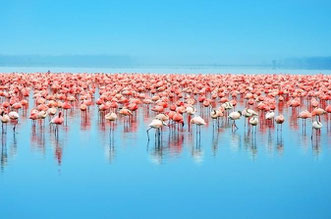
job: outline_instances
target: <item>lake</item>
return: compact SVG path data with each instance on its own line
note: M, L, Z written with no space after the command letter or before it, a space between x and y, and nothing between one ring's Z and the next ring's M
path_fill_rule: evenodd
M311 137L311 124L308 120L306 130L302 126L302 122L296 118L298 111L305 109L304 105L299 109L284 108L283 113L286 119L281 132L276 125L258 125L255 136L242 118L237 124L239 128L236 132L232 132L230 123L226 119L221 121L218 128L209 117L209 112L203 109L199 113L208 123L201 131L201 139L197 138L194 126L174 131L164 126L160 143L155 142L153 129L150 133L151 141L147 141L146 129L154 114L144 108L140 108L131 121L123 122L124 118L120 118L111 134L108 123L98 120L98 112L95 106L85 116L78 110L71 110L68 114L68 124L60 127L58 138L51 129L46 118L46 123L33 125L28 118L29 110L21 117L15 135L9 123L6 134L2 132L0 187L0 210L1 218L330 218L331 214L331 137L331 122L326 115L322 117L323 127L320 134ZM16 68L18 72L33 70L29 69ZM0 68L2 72L12 72L7 68ZM238 109L244 109L243 103L239 103ZM215 74L220 71L207 71ZM85 71L80 68L77 72Z

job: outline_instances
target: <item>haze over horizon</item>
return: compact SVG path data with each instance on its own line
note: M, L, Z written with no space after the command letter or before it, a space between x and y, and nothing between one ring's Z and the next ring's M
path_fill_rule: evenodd
M0 36L0 54L12 56L37 55L44 56L82 55L91 56L103 55L110 56L130 57L136 62L152 64L270 64L272 60L280 60L290 57L331 57L331 17L329 13L331 6L331 1L289 1L283 0L266 2L261 0L232 2L226 1L174 1L160 2L144 0L140 1L115 1L97 0L92 2L75 0L65 1L38 0L34 1L15 0L2 2L0 13L0 24L4 32Z

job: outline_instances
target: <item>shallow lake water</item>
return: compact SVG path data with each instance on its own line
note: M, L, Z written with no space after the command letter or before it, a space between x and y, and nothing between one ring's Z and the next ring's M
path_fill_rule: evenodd
M281 131L275 124L266 124L257 127L255 135L245 124L244 119L238 121L238 130L233 133L230 122L221 119L219 126L209 118L207 109L201 109L200 113L209 123L201 129L201 138L198 138L194 126L176 130L164 127L161 142L155 142L154 130L150 132L151 141L147 141L146 129L154 113L144 108L139 109L131 121L119 118L111 134L108 123L99 120L97 109L93 106L87 114L82 115L79 110L69 111L67 124L59 127L58 138L50 128L47 119L45 124L34 124L26 117L29 111L21 117L15 134L10 123L1 136L0 210L1 218L329 218L331 214L331 137L331 122L326 115L322 117L323 129L311 139L311 122L307 121L306 130L302 126L302 122L296 118L299 109L284 108L283 112L286 119ZM237 109L244 108L240 103Z

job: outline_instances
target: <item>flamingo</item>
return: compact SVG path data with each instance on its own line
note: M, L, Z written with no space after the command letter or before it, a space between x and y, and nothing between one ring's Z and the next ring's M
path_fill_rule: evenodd
M313 139L313 130L317 130L316 131L321 129L323 126L321 122L316 120L316 122L315 120L312 124L312 128L311 139Z
M237 120L239 120L242 114L242 112L240 111L233 111L235 112L231 112L228 117L229 118L232 120L233 120L232 129L233 132L234 128L234 126L237 131L238 128L235 122Z
M65 111L66 113L65 118L66 116L66 122L67 120L67 110L71 109L72 108L71 104L67 103L69 102L64 102L64 105L63 103L62 107Z
M123 116L132 116L133 115L132 111L126 108L122 108L121 110L120 108L119 114Z
M298 116L298 118L302 119L304 121L302 125L303 125L305 129L306 126L306 121L307 119L311 119L312 117L312 113L308 112L310 111L305 110L303 111L301 111Z
M38 119L40 119L44 121L44 120L47 116L47 112L45 111L39 111L37 115Z
M316 108L318 107L314 108L312 112L312 116L317 116L319 120L320 123L321 121L321 120L320 116L327 113L326 112L324 109L320 108Z
M186 113L190 115L194 115L197 111L193 106L187 106L186 109Z
M117 118L117 117L116 113L112 112L109 113L105 115L105 119L111 122L115 121Z
M275 122L279 125L281 126L281 131L282 129L282 124L284 123L285 119L283 115L281 114L275 117ZM277 127L277 132L278 130L278 125Z
M199 135L200 137L201 135L201 127L202 125L206 125L206 124L205 120L201 117L200 116L196 116L192 118L190 122L192 124L196 125L197 129L196 127L197 132Z
M185 123L184 123L182 114L178 113L176 113L172 116L174 117L172 118L174 122L179 123L177 124L182 124L182 127L184 127Z
M83 113L84 112L87 110L87 105L83 102L82 104L81 102L80 109Z
M53 107L51 109L50 107L47 111L47 114L50 116L54 116L57 112L57 108Z
M259 121L257 116L254 116L249 119L249 124L255 127L256 126L258 125L258 121Z
M256 126L257 126L259 121L257 116L256 115L252 116L249 120L249 124L253 126L254 128L255 126L254 130L255 128L255 135L256 133Z
M251 109L247 108L246 108L242 111L242 115L246 118L248 119L249 118L253 116L257 116L258 114L258 113ZM246 119L244 124L246 125Z
M326 112L330 114L331 112L331 105L328 105L325 109Z
M161 114L157 114L155 117L155 119L158 119L162 121L163 122L167 122L169 120L169 116L163 113L159 113Z
M218 109L218 110L213 109L210 114L210 115L213 120L213 127L214 125L214 120L217 120L217 124L219 127L219 118L223 116L223 112L222 111Z
M59 133L58 132L58 126L63 124L64 120L63 115L62 117L62 113L61 110L58 114L58 116L53 118L50 122L50 124L54 124L56 125L55 134Z
M275 115L274 111L270 110L272 111L268 111L265 116L266 120L267 121L271 121L272 122L275 116Z
M18 124L19 114L15 111L11 111L11 113L10 111L8 115L10 119L10 120L14 122L14 125L13 129L14 133L15 133L17 122Z
M231 110L232 108L233 110L233 106L231 102L226 102L221 105L225 110L226 112Z
M161 120L159 119L153 119L151 123L147 126L149 127L146 132L147 133L148 141L150 140L149 133L150 129L156 129L156 133L159 137L160 135L160 130L162 127L163 126L167 126L167 124Z
M32 110L30 114L29 119L31 119L33 121L33 125L35 126L35 122L38 118L38 112L36 112Z
M327 116L328 120L329 120L329 113L330 115L331 113L331 105L328 105L325 109L325 110L328 114ZM329 121L328 122L327 124L329 124Z
M242 111L242 115L247 118L254 116L258 116L258 113L251 109L247 108L246 108Z
M1 117L2 127L2 132L3 130L3 123L4 125L5 123L7 128L7 123L11 120L10 119L8 115L3 111L2 110L1 115L0 119Z
M308 112L310 111L305 110L305 111L300 112L298 118L302 119L306 120L304 119L312 118L312 113Z
M105 116L105 119L110 122L110 133L112 130L112 125L114 129L114 123L117 119L117 117L116 113L112 112L109 112L111 113L107 113Z

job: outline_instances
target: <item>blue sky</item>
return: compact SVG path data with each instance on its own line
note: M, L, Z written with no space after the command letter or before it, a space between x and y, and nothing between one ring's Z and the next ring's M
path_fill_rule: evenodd
M0 36L0 54L22 55L29 54L47 55L78 54L94 54L127 55L140 59L145 59L151 62L178 63L184 64L189 63L221 63L226 64L270 62L273 58L313 56L331 56L331 1L292 1L288 0L268 1L253 0L249 1L182 1L178 0L156 1L147 0L139 1L117 0L119 1L103 0L86 1L80 0L30 0L12 0L0 2L0 25L2 30Z

